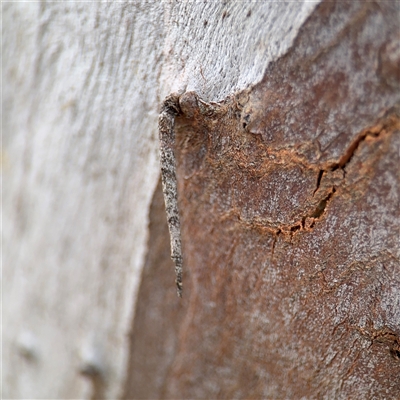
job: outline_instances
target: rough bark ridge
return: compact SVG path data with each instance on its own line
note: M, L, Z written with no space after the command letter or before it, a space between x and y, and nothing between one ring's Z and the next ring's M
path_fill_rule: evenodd
M262 83L216 104L204 104L191 92L181 104L183 115L177 119L177 147L178 189L181 215L184 264L191 274L184 274L186 308L181 323L175 355L165 363L163 395L169 398L301 398L397 398L400 391L400 306L400 258L398 242L400 221L398 168L400 143L399 48L393 33L398 31L398 9L391 3L340 3L323 3L304 26L291 52L270 66ZM138 335L130 357L144 353L153 364L149 342L143 349ZM167 307L164 322L167 326L177 322L162 298L156 308ZM136 397L133 388L126 397ZM145 324L144 330L155 326Z
M180 114L179 95L171 95L164 101L159 118L160 163L161 167L161 176L165 203L165 207L170 235L171 255L175 265L177 292L178 296L182 298L182 255L181 242L180 221L178 205L176 169L175 150L175 130L174 126L176 117Z

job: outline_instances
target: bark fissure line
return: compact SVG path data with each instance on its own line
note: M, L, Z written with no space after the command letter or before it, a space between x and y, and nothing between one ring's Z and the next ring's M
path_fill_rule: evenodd
M346 172L346 168L353 158L356 152L360 147L362 143L366 141L369 137L374 138L378 138L384 133L392 134L396 129L400 129L400 121L398 109L392 108L378 124L361 132L357 137L350 145L344 154L342 155L337 163L333 164L328 169L321 169L318 174L316 188L313 193L313 197L316 194L320 187L323 176L338 169L342 170L344 175L340 187L345 183ZM308 216L316 220L320 219L325 212L326 206L336 192L335 186L332 186L331 190L325 198L321 200L313 214ZM311 229L315 224L315 220L310 227ZM304 228L304 223L302 227Z
M244 222L250 227L266 228L274 234L274 239L271 251L272 256L275 250L275 246L279 235L282 235L291 237L299 232L310 231L315 227L316 223L322 219L326 211L329 204L340 188L346 184L346 168L351 162L356 152L368 138L373 138L377 139L383 134L391 134L400 129L400 123L399 110L395 107L388 111L384 117L375 125L362 131L350 145L343 155L339 158L338 162L330 164L318 171L316 187L312 195L313 198L320 189L324 180L329 179L336 170L340 170L344 173L337 185L332 185L325 196L321 199L313 210L307 213L297 221L291 224L277 224L272 221L269 221L263 218L256 218L251 221L247 221L241 217L240 212L232 210L234 214L237 214L238 220ZM315 165L307 164L303 158L300 163L310 168L315 168Z
M396 129L400 129L400 105L389 109L385 116L378 121L377 124L372 127L366 129L361 132L349 146L345 152L339 159L338 163L333 163L323 170L325 172L329 171L333 171L339 168L345 171L347 165L349 164L362 143L366 141L370 137L377 138L383 133L393 133Z

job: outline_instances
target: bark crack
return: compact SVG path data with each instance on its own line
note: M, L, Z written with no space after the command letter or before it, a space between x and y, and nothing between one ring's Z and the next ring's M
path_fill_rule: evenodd
M317 179L316 189L315 189L313 193L313 198L315 194L319 189L323 175L325 171L322 168L319 172Z
M400 335L388 327L384 325L381 329L376 329L373 325L372 321L369 320L366 328L354 327L360 334L366 338L371 341L371 346L375 343L381 343L387 346L391 355L395 360L400 361Z
M361 144L365 141L370 137L375 138L379 137L382 133L391 132L396 129L400 128L399 111L398 107L393 107L387 111L384 117L374 126L366 129L359 134L356 138L350 145L346 151L340 158L338 162L330 165L329 169L333 171L339 168L345 170L346 166L350 163Z

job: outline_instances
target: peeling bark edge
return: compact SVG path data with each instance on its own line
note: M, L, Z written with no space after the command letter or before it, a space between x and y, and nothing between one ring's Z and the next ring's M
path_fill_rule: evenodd
M181 112L179 104L179 94L172 94L167 96L162 105L159 117L159 125L160 155L162 184L168 225L170 235L171 253L171 257L175 265L177 295L181 298L183 289L182 280L182 252L180 224L177 187L176 166L176 161L174 152L175 146L175 132L174 127L175 123L175 119Z

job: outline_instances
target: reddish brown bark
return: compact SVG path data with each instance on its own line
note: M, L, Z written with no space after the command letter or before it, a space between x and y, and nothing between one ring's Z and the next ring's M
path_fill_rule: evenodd
M218 104L204 105L188 94L181 105L185 116L177 121L177 162L185 272L182 305L174 297L173 270L155 273L159 260L150 267L142 285L153 285L157 279L157 296L142 287L131 357L142 362L131 365L131 385L125 397L138 398L398 398L400 394L400 369L399 152L400 148L399 71L400 50L394 32L398 31L398 11L392 3L327 3L321 5L306 23L291 52L269 67L263 82ZM140 391L140 387L155 385L157 378L163 382L156 391ZM167 361L153 349L159 346L171 352ZM162 373L149 373L153 365L161 365ZM150 320L145 314L157 313L158 319ZM147 381L136 378L147 371Z

